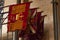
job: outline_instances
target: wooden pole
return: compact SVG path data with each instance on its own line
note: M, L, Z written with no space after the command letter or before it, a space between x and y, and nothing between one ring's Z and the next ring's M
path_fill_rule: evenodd
M16 30L15 32L15 36L13 32L13 38L14 36L16 37L12 39L17 40L19 40L18 33L20 31ZM17 4L21 3L21 0L17 0Z
M18 34L18 30L16 30L15 33L15 40L19 40Z
M23 3L29 2L29 0L23 0ZM28 33L29 30L29 27L27 28L25 33ZM23 35L22 40L28 40L28 39L26 39L26 37L24 37ZM27 34L24 35L28 37ZM29 26L29 25L26 25ZM28 23L27 23L28 24Z

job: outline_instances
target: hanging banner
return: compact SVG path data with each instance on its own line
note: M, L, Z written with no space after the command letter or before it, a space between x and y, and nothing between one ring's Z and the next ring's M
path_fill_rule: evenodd
M37 8L31 8L30 10L31 14L30 12L31 16L31 18L34 18L35 17L37 12Z
M29 16L28 20L30 21L27 22L30 22L30 29L32 33L35 33L37 28L36 23L37 21L33 19L36 19L37 9L38 8L31 8L29 11L29 13L28 18Z
M25 30L27 25L27 22L28 12L30 5L31 2L26 2L28 3L25 3L13 5L10 6L9 9L8 22L8 31L12 31L19 30Z
M31 22L30 21L32 20L32 16L37 9L38 8L30 8L28 12L28 21L27 19L28 23L28 26L26 30L28 31L25 31L21 32L23 33L19 32L19 37L23 36L23 34L27 32L27 33L30 32L31 29L31 32L35 33L36 26L32 26ZM29 23L30 23L30 24L29 25Z
M41 16L41 13L43 12L37 12L37 32L40 33L44 32L44 19L46 15Z
M35 32L39 29L38 26L40 27L41 16L41 12L36 12L36 14L32 20L31 18L31 26L33 27L30 27L33 33L37 33Z

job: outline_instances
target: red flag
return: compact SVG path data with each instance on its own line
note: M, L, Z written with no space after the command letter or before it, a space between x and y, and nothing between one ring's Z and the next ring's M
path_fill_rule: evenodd
M32 8L34 9L30 9L30 13L31 11L30 16L30 26L31 24L30 28L33 33L35 33L37 28L36 24L37 20L36 22L37 18L36 17L37 12L37 8Z
M38 15L41 14L41 13L42 12L38 13L37 24L37 33L42 34L43 34L44 30L44 19L46 15L40 16L42 15Z
M41 18L41 12L37 12L37 26L39 26Z
M29 7L31 2L27 2L27 3L18 4L12 5L9 7L9 11L8 20L8 31L12 31L19 30L25 30L27 25L27 20Z
M37 12L35 17L32 19L31 18L31 23L32 27L35 31L40 30L39 28L41 24L42 25L41 23L40 25L40 22L42 18L41 13L43 12Z
M35 18L33 17L35 17L37 12L37 8L32 8L31 10L30 8L31 13L31 17Z
M30 21L32 20L32 17L31 17L37 9L38 8L33 8L29 9L28 13L29 11L28 18L28 23L30 23L29 26L29 28L28 26L26 30L28 30L30 27L30 30L28 31L30 31L34 30L35 32L36 27L35 29L35 25L34 27L32 26L31 25ZM26 31L23 31L19 33L19 37L23 36L25 32Z

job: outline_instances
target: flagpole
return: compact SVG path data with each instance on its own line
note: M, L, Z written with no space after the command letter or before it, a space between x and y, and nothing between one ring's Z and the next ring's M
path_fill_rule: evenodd
M14 36L13 40L19 40L18 33L20 31L16 30L13 34L13 38ZM17 4L21 3L21 0L17 0Z
M18 34L18 30L16 30L15 33L15 40L19 40Z
M29 0L23 0L23 3L25 3L29 2ZM25 40L25 37L23 35L21 40ZM31 2L32 2L32 1L31 0Z

